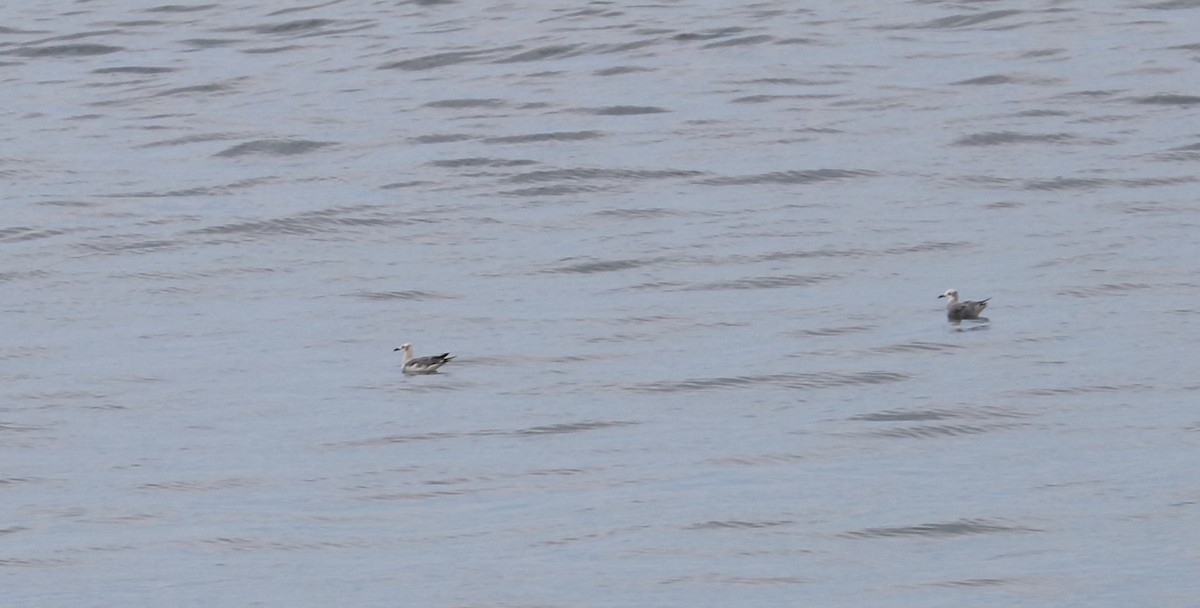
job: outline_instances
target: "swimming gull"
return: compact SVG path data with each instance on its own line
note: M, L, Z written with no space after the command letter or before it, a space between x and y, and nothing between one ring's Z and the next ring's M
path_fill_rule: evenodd
M444 353L439 355L423 356L414 358L412 354L412 345L409 343L405 343L393 350L395 351L403 351L403 355L402 372L406 374L425 374L436 373L439 368L454 358L448 353Z
M984 311L990 298L979 301L969 301L958 302L959 294L956 289L948 289L938 298L947 298L947 315L950 320L978 319L980 314Z

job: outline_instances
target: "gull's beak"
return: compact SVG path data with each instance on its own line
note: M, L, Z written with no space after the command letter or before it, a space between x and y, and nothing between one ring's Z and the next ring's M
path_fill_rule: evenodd
M941 294L943 295L940 295L936 298L942 298L946 297L945 294Z
M402 349L398 347L396 348L394 348L393 352L399 351Z

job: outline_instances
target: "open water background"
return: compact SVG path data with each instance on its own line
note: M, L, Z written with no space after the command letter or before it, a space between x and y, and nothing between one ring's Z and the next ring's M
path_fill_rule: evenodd
M174 4L98 1L10 3L0 10L0 172L6 186L0 221L0 582L6 607L247 606L615 607L620 606L1195 606L1200 596L1197 333L1200 316L1197 169L1200 164L1200 2L971 1L847 2L374 2ZM992 301L988 323L947 324L938 295L948 287ZM407 340L422 354L458 353L440 375L403 378L394 346Z

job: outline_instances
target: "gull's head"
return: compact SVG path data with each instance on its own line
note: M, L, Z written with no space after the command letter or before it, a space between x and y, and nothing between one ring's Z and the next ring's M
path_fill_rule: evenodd
M942 294L937 298L949 298L952 300L957 300L959 294L957 290L952 288L953 289L948 289Z
M410 349L411 348L411 344L409 343L405 343L395 348L393 352L400 351L406 351Z

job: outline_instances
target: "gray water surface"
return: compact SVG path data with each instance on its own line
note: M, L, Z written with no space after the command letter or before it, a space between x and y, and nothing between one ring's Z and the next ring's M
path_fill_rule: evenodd
M648 3L340 2L284 7L99 1L0 8L0 172L7 185L0 224L0 381L0 574L5 606L431 606L435 607L780 606L1194 606L1199 595L1196 336L1200 313L1198 221L1200 6L1193 2ZM940 294L949 287L989 301L988 323L947 324ZM394 346L458 356L437 375L403 377Z

